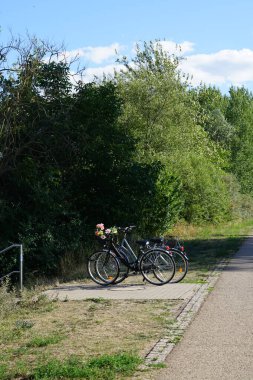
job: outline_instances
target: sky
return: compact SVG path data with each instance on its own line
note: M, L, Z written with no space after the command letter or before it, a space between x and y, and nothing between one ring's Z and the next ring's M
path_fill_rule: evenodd
M224 92L228 91L230 86L244 86L253 92L253 0L71 0L0 0L0 43L5 44L10 38L11 33L15 36L26 38L27 33L57 44L63 44L69 56L78 55L82 64L86 67L86 81L91 80L94 74L100 76L103 72L112 73L115 67L116 52L131 57L134 53L134 46L145 41L161 40L163 48L169 52L179 54L176 45L181 45L181 54L184 58L179 69L191 75L193 86L202 83L218 87Z

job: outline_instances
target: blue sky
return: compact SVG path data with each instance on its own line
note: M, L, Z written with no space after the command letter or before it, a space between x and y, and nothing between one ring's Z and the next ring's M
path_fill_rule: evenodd
M160 39L165 40L163 47L170 52L174 52L176 43L182 46L182 53L186 59L182 66L183 71L189 72L193 77L193 84L197 84L202 81L208 84L213 84L225 91L231 84L253 88L253 0L245 0L128 0L18 0L6 1L0 0L0 12L1 42L7 41L10 35L10 29L15 36L20 35L24 37L27 31L32 35L60 44L64 42L66 49L71 54L78 53L87 70L87 77L104 72L111 72L114 66L116 49L123 54L130 54L136 42Z

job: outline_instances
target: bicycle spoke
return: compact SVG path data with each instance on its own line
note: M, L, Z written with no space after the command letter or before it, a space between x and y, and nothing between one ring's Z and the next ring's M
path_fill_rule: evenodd
M173 278L175 271L175 264L173 259L167 251L160 249L154 249L145 253L142 258L140 264L140 268L143 275L146 280L153 284L158 285L162 285L169 282Z
M181 252L176 250L172 250L173 258L175 262L175 273L174 277L172 281L174 283L182 281L186 275L188 271L188 261L185 257Z
M88 272L92 280L97 283L101 285L109 285L115 282L119 274L119 265L117 260L114 254L109 251L99 251L90 256L88 263Z

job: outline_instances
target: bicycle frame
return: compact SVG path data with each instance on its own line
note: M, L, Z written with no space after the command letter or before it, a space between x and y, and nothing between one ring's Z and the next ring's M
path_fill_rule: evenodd
M121 242L118 246L112 241L110 242L110 246L108 250L112 250L125 265L130 269L136 271L138 270L138 265L141 257L144 252L139 247L139 251L137 255L132 248L127 240L126 235L125 233L124 236Z
M127 250L127 252L131 254L134 262L138 261L139 254L137 257L135 253L128 242L126 238L127 237L124 237L121 242L120 247L121 247Z

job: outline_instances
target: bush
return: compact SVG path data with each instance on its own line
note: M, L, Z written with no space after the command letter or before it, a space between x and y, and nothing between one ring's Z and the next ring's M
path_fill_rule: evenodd
M190 156L187 161L181 164L181 179L183 183L182 190L183 196L185 200L185 205L182 216L186 221L195 223L208 222L217 223L231 219L230 196L228 188L224 180L225 173L203 157Z

